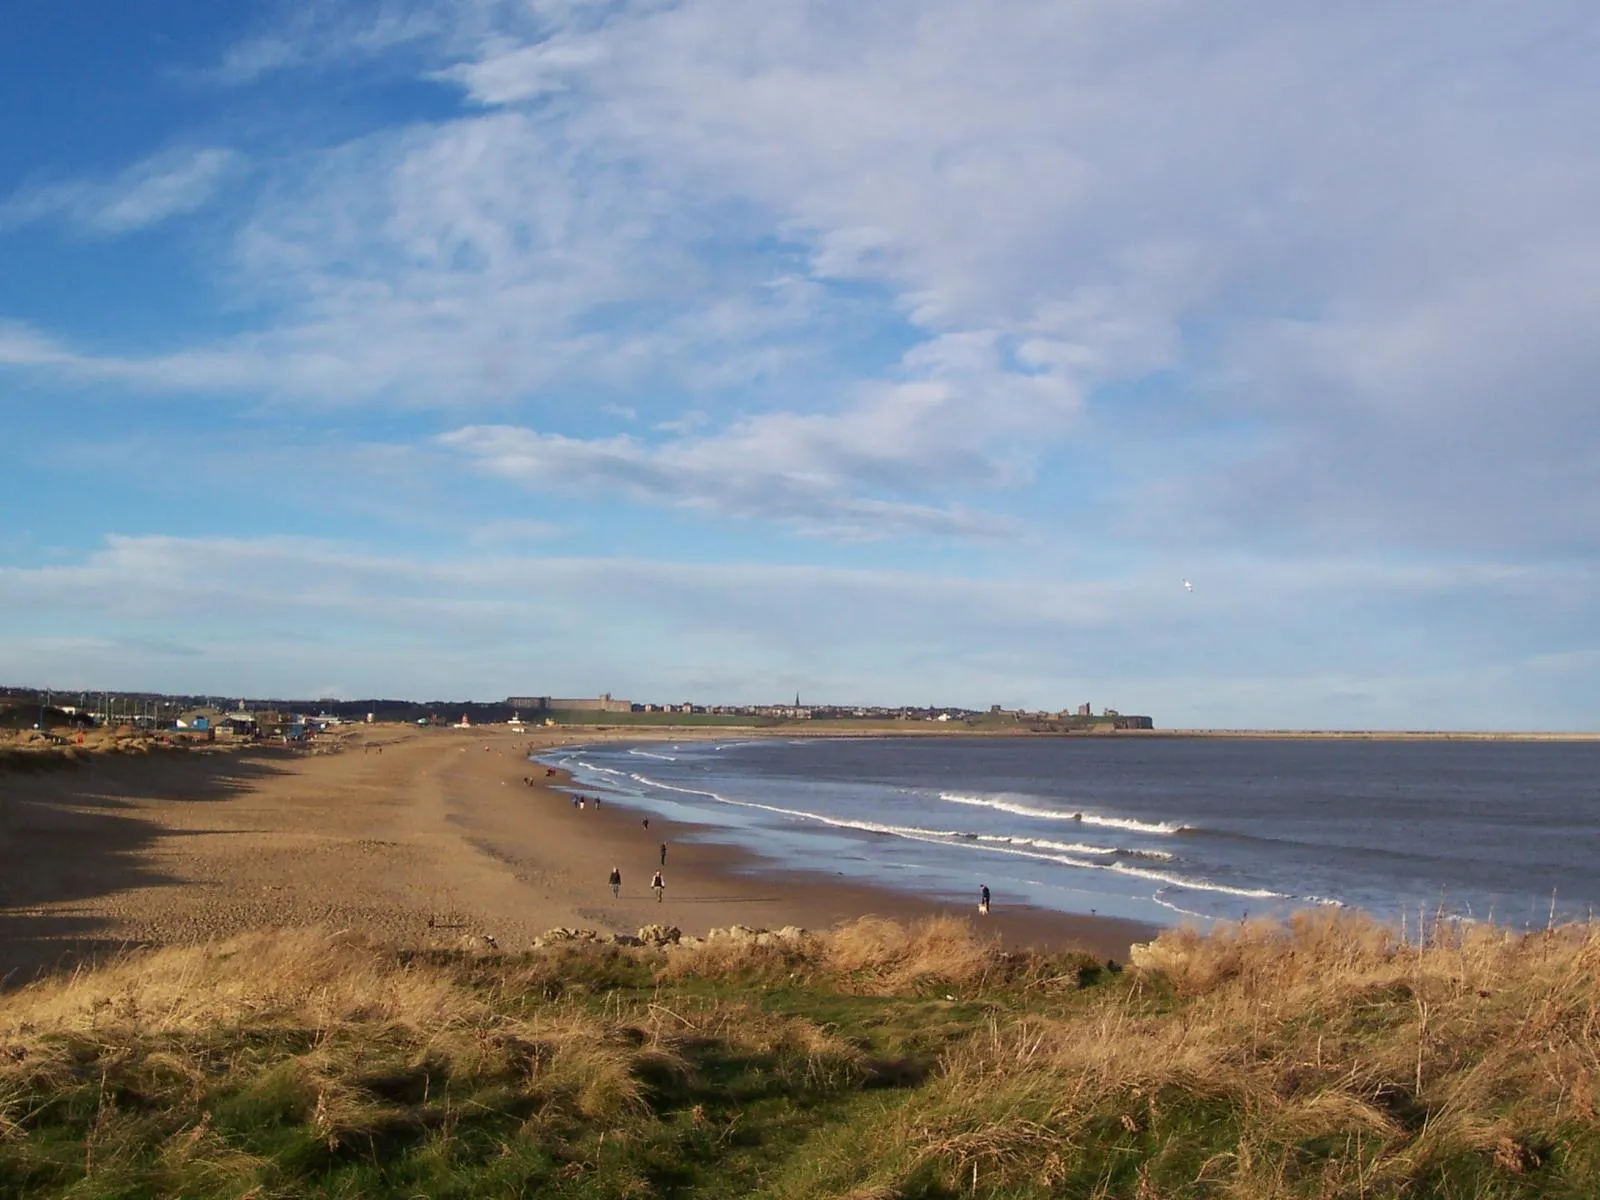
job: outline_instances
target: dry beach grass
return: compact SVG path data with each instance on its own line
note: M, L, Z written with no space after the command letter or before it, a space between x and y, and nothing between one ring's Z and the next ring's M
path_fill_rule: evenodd
M574 942L514 956L399 952L350 935L310 929L144 952L0 997L0 1193L22 1195L412 1195L1130 1196L1145 1197L1594 1196L1600 1169L1594 1090L1600 937L1582 926L1517 937L1484 927L1439 927L1419 946L1357 916L1310 914L1287 925L1164 934L1119 975L1086 957L1016 955L957 921L863 922L784 943L724 940L674 950Z

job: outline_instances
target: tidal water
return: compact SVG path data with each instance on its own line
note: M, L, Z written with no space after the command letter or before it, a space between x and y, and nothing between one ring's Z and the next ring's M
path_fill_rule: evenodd
M622 744L562 749L540 759L573 771L578 789L715 830L703 835L747 847L779 866L869 880L888 887L974 902L980 885L990 886L997 905L1020 902L1068 912L1114 915L1161 923L1274 915L1314 905L1346 905L1392 920L1439 914L1538 928L1551 919L1586 919L1600 903L1600 743L1162 739L873 738Z

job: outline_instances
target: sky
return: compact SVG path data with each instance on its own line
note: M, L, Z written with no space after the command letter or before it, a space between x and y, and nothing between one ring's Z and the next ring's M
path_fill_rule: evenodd
M1169 728L1600 729L1600 11L1584 0L1329 3L1302 0L261 0L256 4L10 0L0 36L0 645L0 683L254 696L464 698L612 693L635 700L1120 708Z

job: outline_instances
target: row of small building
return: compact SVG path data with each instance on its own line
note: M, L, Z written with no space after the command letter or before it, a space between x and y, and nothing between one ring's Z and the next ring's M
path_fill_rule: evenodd
M339 717L313 716L273 710L221 712L213 709L193 709L178 715L172 727L173 732L188 736L202 737L207 740L238 739L298 742L343 723Z

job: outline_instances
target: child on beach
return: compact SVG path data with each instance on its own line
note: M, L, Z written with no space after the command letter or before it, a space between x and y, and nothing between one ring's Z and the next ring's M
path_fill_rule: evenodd
M614 898L620 898L620 893L621 877L620 868L614 867L610 874L608 881L613 893Z
M990 889L984 884L980 889L979 911L981 915L988 915L990 908Z
M655 893L658 903L662 902L664 887L664 879L661 871L657 870L654 875L651 886Z

